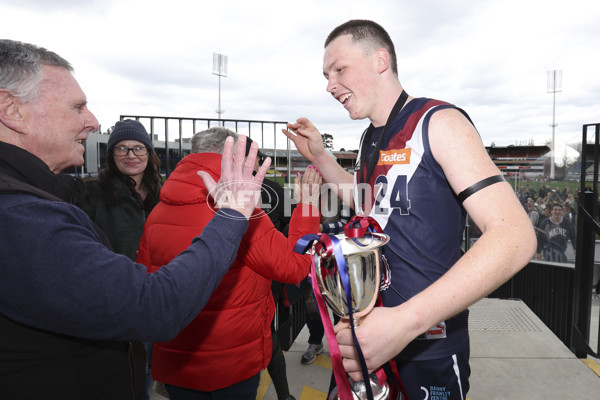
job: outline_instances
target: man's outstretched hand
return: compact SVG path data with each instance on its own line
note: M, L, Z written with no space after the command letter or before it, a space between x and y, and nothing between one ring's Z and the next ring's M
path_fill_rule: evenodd
M225 140L221 166L221 175L219 181L215 182L211 175L204 171L198 171L198 175L202 178L209 193L213 198L217 208L229 208L240 212L248 219L258 205L262 183L271 162L271 158L266 158L255 176L253 173L259 145L255 142L252 143L248 157L245 157L246 141L246 136L239 135L236 150L233 156L234 139L230 136Z

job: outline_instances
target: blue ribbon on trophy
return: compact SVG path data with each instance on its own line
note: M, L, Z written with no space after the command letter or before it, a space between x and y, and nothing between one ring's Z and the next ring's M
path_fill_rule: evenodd
M331 398L338 398L342 400L359 399L379 400L388 398L389 390L387 383L378 381L376 376L370 376L355 331L358 319L372 309L378 296L380 272L379 248L389 242L389 236L385 235L375 220L369 217L355 216L345 227L344 234L338 235L317 234L305 235L297 243L294 250L300 254L311 253L311 282L327 335L338 392L331 393ZM333 312L342 317L349 317L353 340L356 348L363 376L363 381L350 383L342 365L341 358L329 316L323 303L323 297Z

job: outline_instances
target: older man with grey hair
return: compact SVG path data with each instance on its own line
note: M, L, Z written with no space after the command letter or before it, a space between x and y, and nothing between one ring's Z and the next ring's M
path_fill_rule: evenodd
M224 127L212 127L194 134L191 140L191 153L215 153L222 154L224 149L225 139L228 137L233 137L236 142L236 148L237 146L237 139L239 136L236 132Z
M254 210L268 162L253 177L252 172L257 146L244 161L244 149L237 149L234 161L232 157L233 140L226 141L223 152L221 180L217 184L207 172L199 172L206 185L228 200L228 208L222 206L203 230L186 243L187 249L156 273L148 274L145 267L111 251L101 233L82 210L72 204L80 197L82 184L78 179L58 173L66 168L83 164L84 142L89 132L99 130L98 120L87 106L86 96L73 76L71 64L58 55L41 47L10 40L0 40L0 221L0 392L2 398L19 399L59 398L64 399L136 399L143 388L144 369L142 356L140 369L136 369L132 352L132 341L168 341L188 324L203 307L234 259L240 241L248 226L248 219ZM240 196L238 191L256 195Z

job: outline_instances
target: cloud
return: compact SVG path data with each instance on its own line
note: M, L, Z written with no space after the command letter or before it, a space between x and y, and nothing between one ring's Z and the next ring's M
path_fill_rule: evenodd
M228 75L221 79L221 99L226 118L290 121L302 116L311 118L322 131L334 135L334 147L357 148L359 137L369 121L351 121L343 107L325 91L326 82L322 75L323 42L328 33L337 25L353 18L374 19L387 29L395 43L400 79L410 95L438 98L461 106L472 116L485 144L507 145L530 139L540 146L551 138L552 106L553 96L546 91L546 71L554 69L563 70L563 90L556 94L556 138L562 144L581 134L582 124L598 121L600 84L597 74L600 6L590 1L528 0L433 1L406 2L383 0L372 6L361 0L288 2L275 0L202 2L187 0L96 0L83 2L71 0L0 0L4 18L0 36L42 45L60 54L73 63L77 77L103 127L109 127L123 114L135 114L198 117L217 117L218 78L212 74L212 53L228 55Z

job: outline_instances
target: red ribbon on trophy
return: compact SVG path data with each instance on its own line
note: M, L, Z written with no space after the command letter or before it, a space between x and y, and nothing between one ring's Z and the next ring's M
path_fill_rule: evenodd
M373 232L373 231L381 233L383 231L378 223L374 218L356 215L344 226L344 233L347 237L354 238L362 237L368 232Z
M337 388L337 397L341 400L352 400L356 397L353 393L355 383L361 386L362 396L373 400L373 390L377 391L379 396L395 400L399 393L403 391L396 370L393 375L399 385L386 385L388 372L384 372L382 367L375 371L376 381L370 378L364 357L356 336L353 310L355 306L362 312L374 306L376 300L381 304L378 296L372 298L370 305L364 302L365 297L357 296L359 303L353 305L353 298L348 267L346 263L346 255L353 258L353 276L357 277L355 269L358 265L370 265L376 270L370 270L372 275L366 281L371 282L373 291L378 289L380 279L378 261L374 264L370 261L365 264L366 258L357 264L356 257L364 257L388 241L389 237L383 233L379 224L372 217L354 216L344 228L344 235L330 236L326 234L306 235L299 240L295 247L296 252L304 254L312 248L311 267L310 277L313 290L328 342ZM325 285L330 306L345 303L348 307L341 310L337 307L332 308L339 316L347 316L350 320L353 339L363 374L363 386L356 382L351 385L342 363L342 358L329 315L321 291L320 285ZM341 288L345 294L343 300L335 294ZM359 285L358 292L364 294L365 287ZM335 263L328 261L324 266L324 260L335 258ZM364 276L368 268L359 275ZM318 269L315 265L320 259ZM330 296L336 297L333 301ZM339 281L334 277L338 275Z

